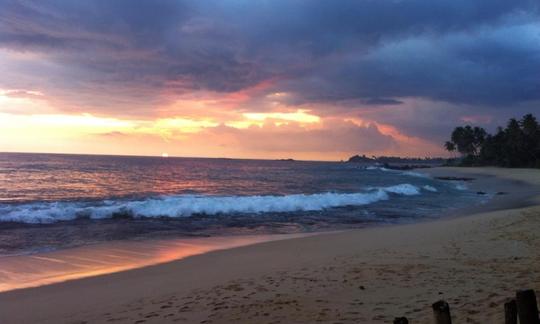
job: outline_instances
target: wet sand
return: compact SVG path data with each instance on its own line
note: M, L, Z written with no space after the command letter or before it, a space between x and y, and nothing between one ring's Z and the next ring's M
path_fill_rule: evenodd
M0 292L23 288L34 287L88 277L123 271L182 259L188 257L213 251L228 249L265 242L309 236L314 234L301 233L297 234L255 235L237 235L213 237L134 241L115 241L41 253L0 257Z
M455 321L462 323L489 323L502 322L504 300L520 288L540 289L540 233L540 171L479 168L463 169L442 168L426 170L437 176L464 176L477 178L468 184L472 189L498 195L487 205L461 212L460 216L424 223L364 229L270 242L208 253L159 265L34 288L11 291L0 294L0 323L325 323L387 323L397 316L406 316L414 323L429 323L431 319L431 304L442 297L450 303Z

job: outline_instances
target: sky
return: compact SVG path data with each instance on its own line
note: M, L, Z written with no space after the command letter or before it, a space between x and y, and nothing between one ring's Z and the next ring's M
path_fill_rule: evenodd
M511 117L540 112L540 2L536 0L335 0L170 0L97 0L89 1L53 0L0 0L0 151L146 155L258 158L288 158L318 160L341 160L354 154L414 156L445 156L443 144L454 127L463 124L479 125L491 131Z

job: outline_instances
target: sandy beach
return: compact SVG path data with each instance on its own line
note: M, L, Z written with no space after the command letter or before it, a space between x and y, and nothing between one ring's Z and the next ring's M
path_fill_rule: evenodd
M320 323L388 323L398 316L407 316L412 323L431 323L431 304L439 299L449 301L454 320L459 323L500 323L503 319L503 304L506 298L513 296L516 289L529 288L540 290L540 249L540 205L540 170L481 168L436 168L424 171L435 176L458 176L475 178L468 184L471 189L495 195L486 205L465 210L452 217L415 224L370 228L269 242L207 253L158 265L38 287L0 293L0 323Z

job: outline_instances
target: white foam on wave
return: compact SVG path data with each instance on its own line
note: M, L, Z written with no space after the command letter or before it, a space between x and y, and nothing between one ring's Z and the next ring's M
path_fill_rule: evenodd
M428 185L424 185L422 188L425 190L432 192L438 192L438 191L435 187Z
M417 187L413 185L409 184L399 184L401 185L397 185L383 188L378 188L386 192L404 195L410 196L412 195L416 195L420 194L420 189Z
M366 170L374 171L376 170L386 172L391 172L403 175L408 176L423 178L432 178L427 174L418 172L410 171L405 171L390 169L383 167L371 166L369 166L364 169Z
M455 183L455 187L458 191L459 190L463 191L468 190L468 187L465 182L460 181Z
M410 171L406 171L402 173L404 175L416 177L425 178L432 178L427 174L418 172Z
M369 171L377 170L385 172L396 172L396 170L389 169L384 167L370 166L369 166L364 169L366 170L371 170Z
M373 189L366 192L352 193L341 193L297 194L281 196L205 196L189 195L167 196L134 201L108 200L97 203L67 202L35 203L16 205L0 204L0 221L6 222L43 223L51 223L64 220L71 220L82 217L97 219L112 218L116 213L129 214L135 217L188 217L196 214L215 215L219 214L284 212L307 211L315 211L344 206L359 206L389 199L389 193L408 196L421 194L419 188L409 184L402 184L393 186Z

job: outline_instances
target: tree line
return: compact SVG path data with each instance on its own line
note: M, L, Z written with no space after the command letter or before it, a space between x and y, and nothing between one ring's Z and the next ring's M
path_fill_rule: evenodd
M488 134L485 129L478 127L473 127L468 125L455 128L451 135L451 139L445 143L445 148L449 151L461 154L461 158L456 160L460 165L467 166L471 166L475 165L482 166L521 167L531 167L540 168L540 125L535 117L531 114L527 114L519 120L513 118L509 120L505 128L498 127L495 134Z

